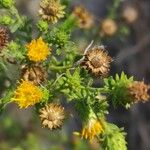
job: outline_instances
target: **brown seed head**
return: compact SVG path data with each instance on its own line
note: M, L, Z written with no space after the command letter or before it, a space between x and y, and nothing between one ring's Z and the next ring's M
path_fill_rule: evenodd
M105 50L104 47L100 46L99 47L95 47L88 51L86 53L82 62L81 63L82 67L83 66L93 74L96 76L100 76L105 77L108 73L110 69L110 64L112 61L112 59Z
M75 7L75 8L73 12L73 14L77 17L78 23L78 24L80 28L89 29L93 26L94 22L94 17L82 6L79 6Z
M124 8L123 12L123 16L126 20L128 23L132 23L136 21L138 17L139 13L138 15L138 12L136 8L132 6L127 6L129 7Z
M22 79L24 79L24 80L32 82L36 85L37 85L43 82L47 79L47 72L40 66L35 66L37 65L31 66L24 65L23 67L22 65Z
M117 27L118 29L116 22L114 20L110 19L107 19L103 20L103 21L101 25L102 33L100 34L110 36L114 35L117 31Z
M0 51L5 47L8 42L8 36L6 28L4 28L0 27Z
M150 86L145 84L142 80L142 82L138 81L134 81L133 83L129 85L128 90L129 90L129 94L134 102L137 102L142 101L143 102L148 101L149 97L150 99L150 94L149 96L148 92L150 88Z
M57 23L57 21L61 18L63 18L65 13L64 10L65 6L60 4L60 1L58 0L43 0L40 5L39 15L45 20L46 20L52 23Z
M65 117L64 107L61 106L61 105L53 103L52 103L48 105L47 105L43 108L40 109L40 115L39 115L40 117L42 122L42 126L44 127L48 127L50 130L60 128L62 125L64 121Z

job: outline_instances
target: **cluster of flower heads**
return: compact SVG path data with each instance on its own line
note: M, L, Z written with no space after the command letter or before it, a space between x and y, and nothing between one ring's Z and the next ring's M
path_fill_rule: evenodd
M90 29L94 26L95 18L93 16L85 7L81 6L76 6L74 9L73 14L77 19L77 23L80 28L86 29ZM100 34L102 36L112 36L116 34L118 27L116 22L114 22L116 21L110 18L105 18L107 19L102 19L104 20L100 21L100 31L101 29Z
M73 11L73 15L77 18L77 23L80 28L85 29L89 29L87 30L94 28L94 27L97 23L96 22L98 21L100 26L98 27L99 29L99 33L101 37L112 37L122 32L126 35L127 33L128 35L128 29L126 25L126 23L129 24L134 24L138 20L139 14L138 10L135 6L129 5L123 8L120 18L124 21L124 25L120 24L117 20L116 17L117 15L113 14L116 12L117 14L117 10L119 6L119 1L115 3L114 4L115 9L114 10L112 5L111 7L113 8L109 10L108 16L104 17L106 18L100 19L100 20L92 15L90 11L89 11L83 6L82 5L76 6L75 7Z
M57 66L52 68L60 70L63 68L64 72L59 76L56 75L56 80L52 81L48 81L48 71L52 57L49 55L52 53L53 43L46 39L46 36L42 36L31 40L23 45L25 52L22 63L20 64L21 74L20 82L18 82L16 89L11 100L12 101L17 103L20 108L27 108L31 106L39 106L38 108L39 116L41 120L42 127L46 127L51 130L61 128L66 118L66 112L64 107L59 102L55 103L54 101L55 95L60 95L56 91L66 94L66 97L71 97L70 99L76 100L81 103L80 111L84 114L86 118L83 122L83 127L80 133L74 132L82 138L89 139L90 141L96 138L100 139L103 135L103 139L108 145L123 146L122 150L126 149L125 147L126 143L122 131L115 126L109 127L111 125L106 125L106 119L104 116L107 109L107 104L102 102L105 101L110 100L115 106L119 104L126 106L134 103L147 101L150 97L149 92L150 86L142 82L133 80L133 78L128 78L123 72L120 77L116 74L116 78L111 77L107 77L110 70L110 65L113 60L106 50L104 46L95 46L91 48L92 42L86 49L81 59L78 61L79 63L74 62L66 72L64 65L67 62L56 63L57 59L53 56L53 60ZM41 17L40 27L44 28L48 30L49 25L46 23L56 23L59 19L64 17L65 11L64 13L65 6L61 4L59 0L41 0L39 14ZM94 17L83 7L79 6L74 9L73 14L77 20L79 27L88 29L92 27L94 23ZM88 83L83 83L83 77L80 75L83 70L87 73L104 80L105 84L102 88L98 89L90 87ZM112 19L106 19L101 23L102 33L105 35L111 36L117 32L117 23ZM8 43L8 37L7 30L0 26L0 51L4 48L6 48ZM53 35L53 42L62 41L60 36L63 35L62 39L66 41L69 39L64 29L62 33L56 30ZM121 139L118 144L114 143L114 139L119 140L120 137ZM72 54L70 50L69 57L68 54L62 54L70 58ZM66 42L63 42L59 48L64 46ZM5 7L11 7L12 3L7 6L5 2ZM73 75L68 71L75 70ZM104 99L100 98L105 94ZM108 129L112 128L113 132ZM51 84L50 89L48 89L50 84ZM73 65L75 68L71 68ZM78 72L76 68L78 68L79 72ZM97 99L99 96L99 102Z

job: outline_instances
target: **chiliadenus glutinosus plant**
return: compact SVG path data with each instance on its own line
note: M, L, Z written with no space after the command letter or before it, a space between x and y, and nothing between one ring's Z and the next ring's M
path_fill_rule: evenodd
M141 81L135 81L132 77L128 77L123 71L120 76L117 73L115 77L109 76L109 72L111 68L112 58L108 53L104 46L94 45L93 42L86 48L83 54L78 50L78 45L72 41L71 35L72 31L79 27L86 30L93 28L95 18L82 6L77 6L72 12L67 9L67 3L65 4L59 0L42 0L39 4L39 10L37 10L39 17L35 25L27 16L20 15L15 5L15 1L11 0L0 0L0 7L3 11L3 15L0 18L0 64L1 74L6 73L7 68L10 63L20 69L16 74L17 79L12 76L8 76L11 83L11 87L5 89L3 96L0 100L0 108L1 112L9 103L16 103L20 109L25 109L32 106L36 108L35 110L41 121L41 126L50 130L59 129L64 125L66 120L69 116L65 106L62 106L62 102L65 98L68 103L73 102L74 107L82 122L82 127L81 131L74 131L73 135L77 135L90 141L97 140L100 144L101 149L108 150L126 150L127 148L125 138L125 133L123 129L118 127L112 123L108 123L106 116L108 112L109 103L115 106L113 107L122 106L126 108L131 106L135 103L148 101L150 97L148 93L150 86ZM95 77L98 79L103 81L103 85L99 85L99 87L94 87L92 82ZM33 34L32 28L38 34ZM116 33L117 28L116 26L115 31ZM13 60L13 62L7 60Z

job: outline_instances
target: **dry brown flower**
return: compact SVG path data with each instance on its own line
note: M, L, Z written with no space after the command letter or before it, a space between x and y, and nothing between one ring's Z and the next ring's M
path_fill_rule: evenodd
M107 18L108 19L104 19L101 24L101 28L102 32L101 34L103 35L110 36L114 35L117 31L117 27L118 29L116 22L114 20Z
M150 99L150 94L149 96L148 92L150 88L150 86L146 84L142 81L135 81L131 84L130 84L128 88L129 94L134 102L139 102L140 101L144 102L148 101L149 97Z
M43 108L41 108L39 112L40 112L40 115L39 115L41 119L42 123L43 128L44 127L48 127L50 130L60 128L62 125L64 121L65 117L64 107L63 107L59 104L53 103L51 103L47 105Z
M108 55L108 54L103 46L97 46L99 47L95 47L90 50L87 51L84 56L83 60L81 61L81 65L91 72L93 74L96 76L100 76L105 77L108 73L110 69L110 63L112 62L112 58L109 56Z
M52 23L57 23L57 21L61 18L63 18L65 13L64 10L65 6L63 5L61 5L60 0L43 0L40 5L39 15L45 20L46 20Z
M25 65L23 66L22 67L22 75L21 75L24 80L32 82L36 85L37 85L43 82L47 79L47 73L41 66L35 65L30 66L26 65Z
M128 7L124 8L123 12L123 16L126 20L128 23L132 23L136 21L138 17L139 14L138 13L137 9L135 7L131 6L126 6Z
M89 29L93 26L94 22L94 18L92 14L91 14L82 6L77 6L77 8L76 6L73 12L73 13L77 18L78 24L80 28Z
M0 51L5 47L8 42L8 36L6 28L0 27Z

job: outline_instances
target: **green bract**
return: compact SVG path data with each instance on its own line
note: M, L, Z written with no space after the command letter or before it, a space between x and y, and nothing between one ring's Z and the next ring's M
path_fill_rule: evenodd
M40 20L37 25L38 29L42 32L46 32L47 31L49 26L47 22L42 20Z
M13 0L0 0L0 6L5 8L9 8L13 6L14 2Z
M119 76L117 73L114 79L112 76L108 78L104 79L104 83L105 83L104 89L106 90L108 94L108 98L112 103L115 107L119 105L126 106L131 103L131 98L130 100L129 94L127 89L129 85L133 82L133 77L128 78L127 75L126 76L124 72L123 71L120 77Z
M108 123L107 124L106 122L105 127L102 137L103 139L102 146L102 150L127 150L126 144L127 144L125 140L125 136L126 134L124 133L122 128L118 128L116 125Z
M5 16L1 16L0 19L0 23L3 25L9 25L13 23L13 19L9 16L7 15L3 15Z

